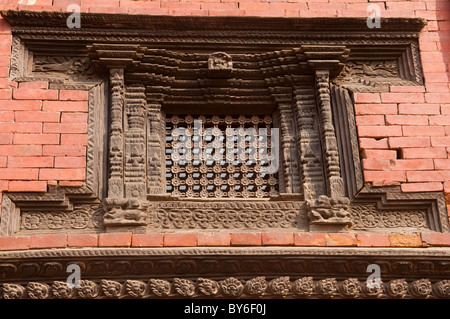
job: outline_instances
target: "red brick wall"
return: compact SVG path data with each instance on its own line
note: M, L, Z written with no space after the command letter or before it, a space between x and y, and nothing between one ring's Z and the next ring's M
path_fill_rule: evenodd
M401 185L404 192L427 191L444 191L450 194L450 0L404 1L328 0L303 1L299 0L192 0L171 1L163 0L0 0L0 8L5 9L65 11L69 4L80 4L82 12L99 12L166 15L221 15L299 17L367 17L367 4L378 4L381 9L381 17L419 17L427 19L428 23L420 37L421 57L424 71L425 85L421 87L391 87L390 93L355 93L356 118L362 153L365 180L376 185ZM81 185L85 178L85 160L87 137L87 91L50 90L46 82L26 83L17 83L8 81L11 45L10 27L4 20L0 21L0 191L45 191L48 185ZM157 241L163 246L181 240L167 235L164 240L133 237L133 241ZM184 238L194 245L200 245L202 238ZM234 243L232 234L229 238L215 238L215 240ZM111 239L100 237L95 243L105 243ZM270 244L287 238L279 238L266 241ZM379 240L392 244L392 240L387 237ZM30 237L25 237L23 244L28 246ZM295 236L291 243L296 245L299 239ZM364 242L372 239L366 238L354 242ZM255 238L246 238L249 243ZM64 239L64 245L70 243Z

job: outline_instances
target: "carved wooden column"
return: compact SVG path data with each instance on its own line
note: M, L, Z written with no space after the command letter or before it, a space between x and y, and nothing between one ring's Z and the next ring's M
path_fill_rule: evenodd
M343 180L340 175L339 158L339 153L332 119L330 91L329 76L329 70L318 70L315 74L315 81L317 96L318 107L320 116L322 140L326 174L327 182L327 192L330 197L337 197L344 196Z
M165 117L161 109L161 100L158 98L160 94L148 94L147 110L148 126L147 151L147 193L150 195L160 195L165 194L166 190L165 185Z
M296 141L296 130L294 124L292 110L292 93L277 94L271 94L273 95L278 104L278 112L280 131L280 151L282 158L280 162L282 165L282 175L283 179L279 181L283 183L284 189L280 189L280 192L291 193L302 193L301 185L299 175L298 154L295 143ZM275 88L274 91L277 92L282 88Z
M332 118L330 91L330 82L329 84L330 72L327 70L315 70L315 81L317 104L319 112L321 138L326 179L327 196L323 195L307 202L310 224L310 230L315 231L346 231L351 224L351 219L349 209L350 200L345 195L343 181L340 171L339 153Z
M110 107L110 120L109 143L109 167L108 190L108 198L124 198L123 179L123 156L124 152L123 127L124 75L124 70L121 68L110 68L110 96L111 100Z
M311 200L317 196L325 194L325 182L321 153L320 137L317 130L317 108L316 110L314 91L310 84L306 85L296 85L294 88L294 114L298 128L298 140L299 160L301 167L302 183L305 200Z

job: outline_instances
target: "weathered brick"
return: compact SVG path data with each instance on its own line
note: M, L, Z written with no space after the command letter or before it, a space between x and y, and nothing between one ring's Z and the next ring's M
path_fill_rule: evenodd
M444 127L440 126L402 126L402 130L403 136L413 136L411 137L420 136L443 136L445 135L445 131Z
M330 233L325 235L326 246L357 246L357 242L356 238L354 234L344 233Z
M55 122L55 123L59 122L60 118L60 113L58 112L53 112L31 111L16 111L15 114L15 121L18 122Z
M57 168L82 168L86 167L86 157L79 157L67 156L65 157L55 157L54 160L54 167Z
M405 183L401 185L401 190L404 192L423 192L442 191L443 189L443 184L439 182L432 182L428 183Z
M422 231L421 236L422 241L425 246L450 246L450 234L446 233L427 232L423 232Z
M386 115L386 123L389 125L428 125L428 117L426 116L406 115Z
M30 248L65 248L67 244L67 235L65 234L44 234L42 235L32 235L31 237L30 244Z
M39 172L39 180L84 180L85 178L85 169L81 168L42 168Z
M388 235L386 234L356 234L357 246L366 247L389 247L390 245L390 240Z
M13 237L0 237L0 251L15 250L26 250L30 248L30 244L31 238L30 236L15 236Z
M85 156L86 154L86 147L82 145L43 145L42 155L47 156L72 156L76 157Z
M13 144L34 144L38 145L53 144L59 144L60 142L60 135L58 134L23 134L15 133L13 139Z
M97 234L68 234L67 241L67 246L70 247L94 247L98 246L99 239Z
M381 103L380 96L380 94L378 93L354 93L353 95L355 103Z
M361 126L359 127L358 128L358 132L360 137L381 137L398 136L402 136L402 127L398 126Z
M61 145L80 145L87 146L88 140L88 136L85 134L61 134Z
M424 94L422 93L381 93L381 101L384 103L422 103L425 101L424 98Z
M394 149L415 147L413 148L429 147L430 145L430 138L428 137L390 137L388 138L389 148Z
M53 157L33 156L21 156L17 157L13 156L9 156L8 159L8 167L26 167L30 168L37 167L37 168L42 167L53 167Z
M153 233L149 234L133 234L132 237L132 242L131 246L134 247L162 247L164 243L164 234L160 233Z
M363 149L385 149L389 148L388 139L389 138L382 138L378 139L372 138L360 138L359 140L360 148Z
M186 247L197 246L197 235L192 233L168 233L164 235L164 246L169 247L178 247L176 246L182 247L182 246Z
M294 233L294 244L297 246L315 246L324 247L326 242L325 235L327 234L323 233L309 233L305 232L303 233Z
M406 176L404 171L365 171L364 173L365 181L370 182L386 181L399 182L406 182Z
M392 234L390 235L389 236L390 242L392 247L421 247L422 245L422 241L420 235L421 234Z
M8 191L11 192L46 192L47 190L47 182L43 181L9 181L8 186Z
M445 148L441 147L428 147L426 148L407 148L403 149L403 157L404 159L425 158L445 158L447 157L447 153Z
M391 170L431 170L434 168L434 164L432 159L399 159L392 161L390 166Z
M397 104L355 104L355 113L358 115L368 115L372 114L376 115L393 114L397 114L398 110Z
M131 246L131 242L132 234L130 233L101 233L100 235L99 233L98 243L99 247L129 247Z
M397 152L394 150L363 150L362 155L363 158L377 159L394 160L397 158Z
M231 233L231 245L234 246L238 246L236 245L242 246L246 246L261 245L262 243L261 233L243 232L239 233Z
M13 92L13 98L19 100L57 100L58 98L58 92L57 90L53 90L31 89L14 89Z
M231 240L231 234L226 232L211 232L203 233L205 232L201 232L197 234L198 246L230 246Z
M430 171L410 171L406 172L407 176L407 181L410 182L442 182L446 180L449 176L446 172L438 171L432 171L428 170Z
M293 245L294 243L294 236L292 232L263 232L261 236L262 241L262 245Z
M43 111L47 111L68 112L87 112L88 110L88 105L86 101L43 101L42 107Z
M44 123L43 126L43 132L46 133L67 133L65 134L87 133L87 123Z

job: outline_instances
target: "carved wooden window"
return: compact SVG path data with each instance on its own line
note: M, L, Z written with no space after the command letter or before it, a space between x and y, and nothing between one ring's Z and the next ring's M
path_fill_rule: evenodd
M271 115L185 115L173 114L166 116L166 192L176 196L210 198L233 198L240 197L249 198L253 197L262 198L278 194L278 180L276 172L278 168L278 163L273 163L273 174L270 170L271 144L271 132L273 120Z
M53 88L90 90L86 188L57 187L44 194L11 193L4 196L0 231L2 235L73 231L94 232L128 230L139 232L170 231L181 229L213 230L222 229L277 229L303 231L346 231L350 230L387 231L448 230L448 220L442 193L404 194L397 188L375 188L364 185L360 164L358 143L351 92L384 91L391 85L416 85L422 82L417 36L424 22L417 19L387 19L380 32L367 29L363 19L266 19L187 17L159 17L108 15L84 13L82 30L68 30L65 24L67 13L24 13L9 11L2 14L12 24L13 40L11 79L15 81L48 80ZM177 165L169 160L171 149L170 130L180 124L192 130L192 119L202 118L201 130L216 128L222 131L228 128L274 128L279 130L278 170L272 174L262 174L256 165L240 165L196 163ZM114 28L101 28L106 23Z

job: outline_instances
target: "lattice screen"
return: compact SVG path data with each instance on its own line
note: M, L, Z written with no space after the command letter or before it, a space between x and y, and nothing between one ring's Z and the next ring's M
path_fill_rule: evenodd
M166 192L183 197L218 198L226 197L231 198L241 197L248 198L252 197L261 198L278 194L278 176L275 165L270 159L274 154L274 139L272 127L272 117L268 115L233 116L229 115L219 116L166 115Z

